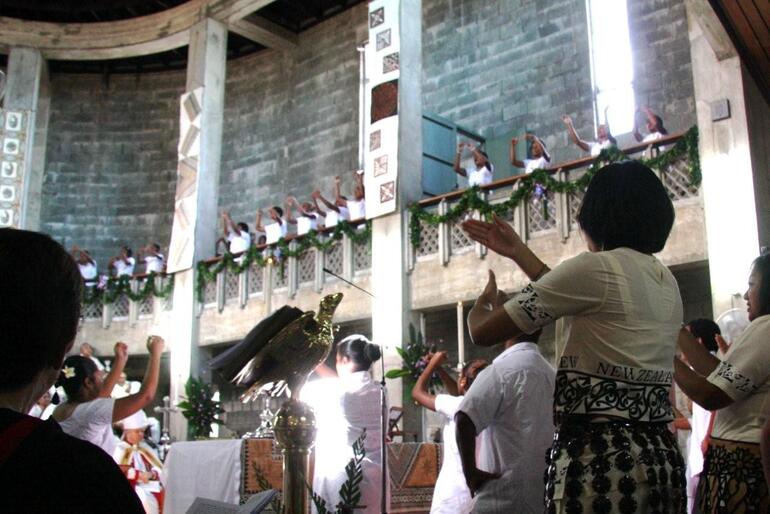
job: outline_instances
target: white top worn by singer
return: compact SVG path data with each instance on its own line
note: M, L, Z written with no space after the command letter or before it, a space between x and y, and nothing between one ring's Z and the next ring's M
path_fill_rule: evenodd
M371 379L368 371L359 371L343 377L322 379L310 382L302 389L301 398L315 410L317 431L315 447L315 466L312 490L324 498L329 506L335 506L340 502L339 489L346 480L345 467L353 456L352 446L365 428L366 434L364 445L366 453L362 466L363 479L360 485L361 503L367 507L355 510L364 514L377 514L381 512L381 500L382 478L380 385ZM312 512L317 513L314 506Z
M74 409L69 417L59 423L63 431L69 435L88 442L100 447L111 457L113 456L118 440L112 431L112 420L115 400L111 398L99 398L80 404Z
M478 464L480 469L503 475L498 479L489 481L483 485L474 498L473 512L477 514L539 514L543 512L543 479L546 468L545 455L553 440L554 431L552 406L556 372L542 356L536 343L521 342L507 349L480 373L465 396L459 409L470 417L481 440Z
M430 514L466 514L470 512L472 501L469 489L466 485L456 439L456 427L454 418L463 400L464 396L454 396L446 394L440 394L435 397L435 410L447 418L447 423L444 427L442 436L443 446L443 462L435 485Z

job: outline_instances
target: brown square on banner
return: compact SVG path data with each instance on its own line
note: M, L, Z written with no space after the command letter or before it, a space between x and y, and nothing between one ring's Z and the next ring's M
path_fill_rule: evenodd
M374 171L373 173L375 177L383 175L387 173L388 169L388 155L383 155L374 159Z
M397 114L398 110L398 79L395 79L375 86L372 90L371 123L374 123L380 120Z
M369 20L370 28L376 27L384 23L384 9L385 8L381 7L373 11L369 15Z
M394 53L390 54L383 57L383 74L398 70L399 68L399 52Z
M369 148L370 152L371 151L379 149L381 146L381 133L380 129L370 133Z
M379 51L390 46L391 44L391 29L387 29L376 34L376 47L377 51Z
M395 196L395 181L390 181L380 185L380 203L385 203L394 200Z

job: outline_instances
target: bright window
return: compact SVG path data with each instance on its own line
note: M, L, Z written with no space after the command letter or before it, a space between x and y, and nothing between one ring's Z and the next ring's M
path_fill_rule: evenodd
M586 0L590 41L592 78L594 94L595 121L597 125L605 122L605 112L612 133L616 135L629 132L633 129L635 102L633 87L633 66L630 41L626 0Z

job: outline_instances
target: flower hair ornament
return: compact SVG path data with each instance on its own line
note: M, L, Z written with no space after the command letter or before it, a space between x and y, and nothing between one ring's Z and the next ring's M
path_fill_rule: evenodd
M65 366L62 370L63 376L67 379L73 378L76 376L76 372L74 367L70 366Z

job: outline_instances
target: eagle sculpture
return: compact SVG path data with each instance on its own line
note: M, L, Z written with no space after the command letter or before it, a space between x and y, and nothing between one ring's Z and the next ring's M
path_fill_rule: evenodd
M211 361L209 367L220 372L224 378L238 385L249 388L240 398L245 402L252 400L267 386L271 395L281 394L285 386L289 388L292 398L298 398L300 390L311 372L329 356L336 329L332 322L333 313L343 297L342 293L333 293L322 298L317 313L310 311L304 312L294 307L284 306L257 324L242 341Z

